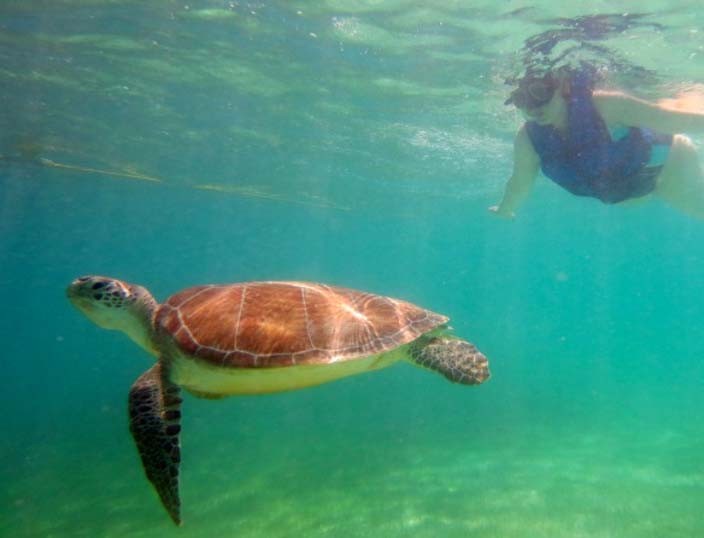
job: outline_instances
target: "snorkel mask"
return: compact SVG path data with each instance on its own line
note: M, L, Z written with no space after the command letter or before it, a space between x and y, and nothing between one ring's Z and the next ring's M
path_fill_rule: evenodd
M541 107L547 104L552 98L559 85L559 80L554 78L549 72L541 77L536 77L528 74L520 80L516 89L512 91L509 97L504 104L507 105L513 103L518 109L533 109Z

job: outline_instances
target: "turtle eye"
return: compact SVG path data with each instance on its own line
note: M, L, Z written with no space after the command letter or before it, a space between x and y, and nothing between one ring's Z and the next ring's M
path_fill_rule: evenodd
M101 281L93 284L92 287L93 290L97 290L102 288L106 286L106 283L102 281Z

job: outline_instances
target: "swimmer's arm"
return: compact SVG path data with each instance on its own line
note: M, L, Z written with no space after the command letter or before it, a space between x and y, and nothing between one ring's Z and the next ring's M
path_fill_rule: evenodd
M626 126L643 127L655 130L660 132L673 134L685 132L693 133L704 132L704 111L688 110L660 104L656 104L618 92L599 91L594 93L593 97L596 108L608 124L614 124L618 123Z
M540 161L525 130L525 126L522 126L516 136L514 143L514 164L512 176L507 182L502 200L499 204L489 208L490 211L502 217L509 218L515 217L515 211L519 208L529 195L539 170Z

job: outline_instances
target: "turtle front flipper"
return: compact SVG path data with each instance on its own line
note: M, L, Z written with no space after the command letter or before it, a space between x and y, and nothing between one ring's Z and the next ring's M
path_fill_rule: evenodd
M178 489L178 480L180 457L180 407L181 401L179 388L169 381L167 368L159 361L150 369L139 377L131 387L129 399L130 430L138 449L147 478L151 481L170 516L177 525L181 525L180 514L180 501Z
M420 366L439 372L451 381L463 384L479 384L487 380L490 376L487 359L472 343L459 339L442 336L430 338L422 338L412 343L409 350L411 360Z

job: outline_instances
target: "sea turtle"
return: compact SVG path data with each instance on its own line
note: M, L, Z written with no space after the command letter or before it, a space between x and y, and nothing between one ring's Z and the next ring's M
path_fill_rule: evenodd
M218 398L230 395L260 394L303 388L388 366L402 359L438 372L453 382L472 385L489 379L488 360L473 344L449 335L448 318L403 301L360 291L317 283L295 282L250 282L225 285L206 285L185 289L159 304L144 287L102 276L84 276L73 281L66 291L72 304L100 327L124 331L134 342L158 358L157 362L134 382L129 393L130 430L138 449L147 478L151 481L173 521L181 524L178 485L180 454L180 386L197 397Z

